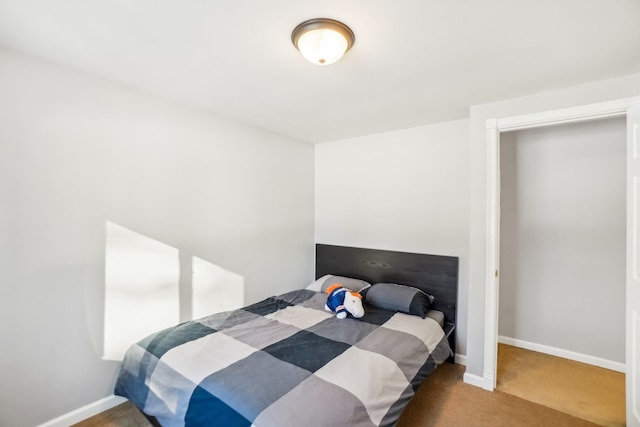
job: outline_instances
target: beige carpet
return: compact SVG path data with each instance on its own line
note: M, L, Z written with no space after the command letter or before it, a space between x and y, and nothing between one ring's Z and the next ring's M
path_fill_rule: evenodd
M499 391L489 392L462 382L464 366L446 363L438 368L420 387L402 415L397 427L550 427L595 427L595 424L571 416L541 405ZM75 425L75 427L150 427L151 425L131 403L125 403Z
M152 425L136 407L131 402L126 402L115 407L94 416L79 423L73 425L72 427L153 427Z
M498 391L490 392L462 382L465 366L449 364L443 364L421 385L416 394L405 410L397 427L560 427L595 427L595 425L585 420L579 419L547 407Z
M602 426L625 426L625 374L565 359L502 344L498 344L498 357L497 390L541 404L592 422Z

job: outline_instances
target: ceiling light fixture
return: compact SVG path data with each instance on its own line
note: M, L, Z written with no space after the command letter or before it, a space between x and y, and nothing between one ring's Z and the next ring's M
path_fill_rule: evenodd
M305 21L298 25L292 32L291 39L294 45L309 62L318 65L329 65L338 61L352 46L355 40L355 36L352 30L347 26L341 22L332 19L324 18L318 18Z

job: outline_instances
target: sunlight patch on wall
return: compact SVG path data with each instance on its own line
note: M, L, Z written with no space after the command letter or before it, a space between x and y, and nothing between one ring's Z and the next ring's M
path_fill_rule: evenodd
M197 257L192 257L192 264L193 273L192 280L192 318L197 319L215 313L236 309L244 306L244 277L224 269L216 265Z
M178 249L137 233L108 221L106 227L104 352L103 358L109 360L121 360L128 347L151 333L179 323L179 286L180 266Z

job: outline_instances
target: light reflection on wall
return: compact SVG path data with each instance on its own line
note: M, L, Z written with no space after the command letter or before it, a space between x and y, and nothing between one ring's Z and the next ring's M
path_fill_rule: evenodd
M152 333L178 323L179 319L179 285L180 269L178 249L132 231L111 222L106 222L105 290L104 358L110 360L121 360L129 346Z
M192 318L196 319L211 314L241 308L244 304L244 279L243 277L197 257L192 257L192 264L193 273L192 280Z

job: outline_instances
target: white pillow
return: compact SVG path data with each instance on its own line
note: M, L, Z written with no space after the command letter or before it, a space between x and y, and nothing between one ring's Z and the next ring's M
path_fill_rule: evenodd
M325 280L331 276L331 275L328 274L316 280L307 286L305 289L317 292L321 292L321 287Z
M324 292L326 288L330 286L335 283L341 284L343 286L355 292L359 292L371 286L370 283L363 280L350 278L342 276L337 276L328 274L318 279L310 285L305 288L317 292Z

